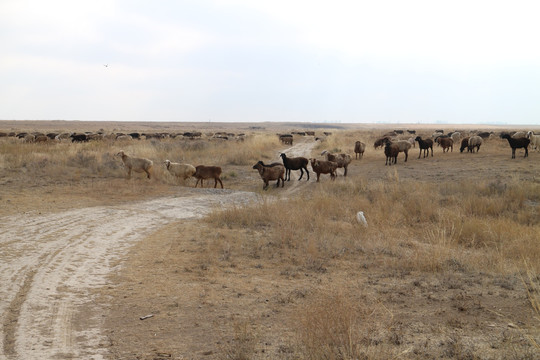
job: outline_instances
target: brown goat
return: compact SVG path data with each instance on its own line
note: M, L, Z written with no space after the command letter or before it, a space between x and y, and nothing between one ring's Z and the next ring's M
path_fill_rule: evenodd
M310 159L312 168L313 170L317 175L317 182L319 182L320 176L320 174L330 174L332 180L335 180L336 174L336 170L338 166L337 162L322 160L312 159L314 158Z
M223 190L223 184L220 177L222 171L221 167L217 166L208 166L200 165L195 167L196 171L192 176L198 179L195 185L196 188L200 180L201 184L201 187L203 187L203 179L209 179L213 178L215 180L215 184L214 188L216 188L219 181L220 185Z

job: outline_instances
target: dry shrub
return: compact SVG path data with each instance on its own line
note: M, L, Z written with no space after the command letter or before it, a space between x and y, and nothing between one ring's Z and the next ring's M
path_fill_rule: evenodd
M339 291L331 291L314 294L313 300L302 306L296 312L294 319L294 329L297 335L298 351L301 358L310 359L384 359L392 356L390 348L382 344L388 333L391 316L381 305L367 305L350 294L346 295Z
M256 340L257 338L253 330L247 321L235 321L233 324L233 338L225 344L222 349L220 358L230 360L246 360L253 359L256 349Z
M527 297L531 306L533 310L535 319L538 325L540 325L540 275L532 270L528 262L524 260L524 273L521 277L522 282L527 292ZM540 352L540 338L534 338L528 334L524 334L525 338L526 337L536 350Z
M361 179L354 181L344 178L342 181L317 184L316 190L295 198L273 202L267 201L250 208L228 210L211 215L207 221L216 226L224 225L239 229L249 228L260 234L264 233L265 246L257 242L247 253L269 258L279 258L283 261L293 261L308 270L324 271L335 257L352 256L362 251L382 252L394 258L389 266L404 267L410 270L433 271L443 271L454 268L458 258L460 269L466 269L507 273L517 271L523 258L531 261L534 269L539 269L540 248L537 244L537 235L540 231L538 222L530 222L538 216L538 206L518 206L537 197L538 185L509 183L503 188L495 188L489 183L458 183L428 184L409 181L380 181L369 183ZM357 223L355 217L357 211L364 211L369 225L366 229ZM528 222L520 221L527 216ZM524 196L515 196L516 191Z

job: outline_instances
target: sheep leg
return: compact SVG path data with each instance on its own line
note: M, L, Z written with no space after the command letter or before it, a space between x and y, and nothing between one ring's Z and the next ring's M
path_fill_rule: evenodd
M305 168L304 168L307 174L307 181L309 181L310 175L309 176L309 172L306 166Z
M344 176L347 176L347 172L348 166L344 166Z
M408 156L408 151L405 151L405 160L403 161L407 162Z
M215 187L217 186L217 182L218 180L220 184L222 189L223 189L223 184L220 178L217 178L216 181Z
M132 169L130 166L128 169L127 176L128 174L127 178L130 179L131 177Z
M301 175L298 180L300 181L302 179L303 175L303 169L301 168L300 167Z
M525 147L525 153L524 157L528 157L528 147Z
M317 172L317 182L319 182L320 176L320 172Z

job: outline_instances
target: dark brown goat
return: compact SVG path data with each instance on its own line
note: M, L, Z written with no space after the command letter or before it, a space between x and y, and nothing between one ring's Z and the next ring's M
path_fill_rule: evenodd
M196 167L196 172L192 176L198 179L195 186L196 188L200 180L201 183L201 187L203 187L203 179L209 179L213 178L215 180L215 184L214 188L216 188L219 181L220 185L223 190L223 184L220 178L222 171L221 167L217 166L210 166L200 165Z
M528 148L530 141L530 139L526 138L513 138L508 134L504 134L500 136L502 137L501 138L507 139L512 149L512 159L516 158L515 157L515 150L518 148L523 148L525 149L525 153L524 157L528 157Z
M277 180L276 187L279 187L280 181L281 179L282 187L284 187L284 177L285 169L283 165L279 163L273 163L269 165L265 165L262 161L258 161L253 167L253 169L257 169L264 183L263 190L267 189L269 185L269 181Z
M396 144L389 141L385 143L384 151L386 156L386 160L385 165L391 165L392 163L397 164L397 157L399 153L399 146Z
M314 158L310 159L312 168L313 170L317 175L317 182L319 182L320 174L330 174L332 180L335 180L336 174L336 170L338 166L337 162L322 160L312 159Z
M426 151L429 157L429 149L431 149L431 155L433 158L433 142L431 139L427 139L423 140L420 136L418 136L414 139L419 143L420 151L418 159L420 157L423 149L424 151L424 159L426 156Z
M304 157L295 157L291 158L287 157L285 153L281 153L280 155L283 161L283 165L284 165L286 170L285 175L285 179L290 182L290 176L291 170L300 170L301 174L298 180L302 179L304 171L305 170L307 174L307 181L309 181L309 172L307 168L308 163L308 159Z

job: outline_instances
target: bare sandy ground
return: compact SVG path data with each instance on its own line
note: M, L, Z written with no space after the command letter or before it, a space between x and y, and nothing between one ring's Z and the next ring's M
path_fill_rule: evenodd
M90 207L43 215L29 214L3 217L0 222L0 244L2 251L2 260L0 267L0 314L4 314L0 339L1 359L52 359L57 358L102 359L107 357L106 340L102 332L103 316L91 295L91 289L107 286L106 279L109 274L118 270L129 248L150 233L177 220L200 218L211 211L232 205L241 206L258 199L255 193L229 190L184 188L179 195L152 200L115 206ZM298 143L286 151L290 157L309 153L315 142ZM289 195L299 183L291 181L288 190Z

